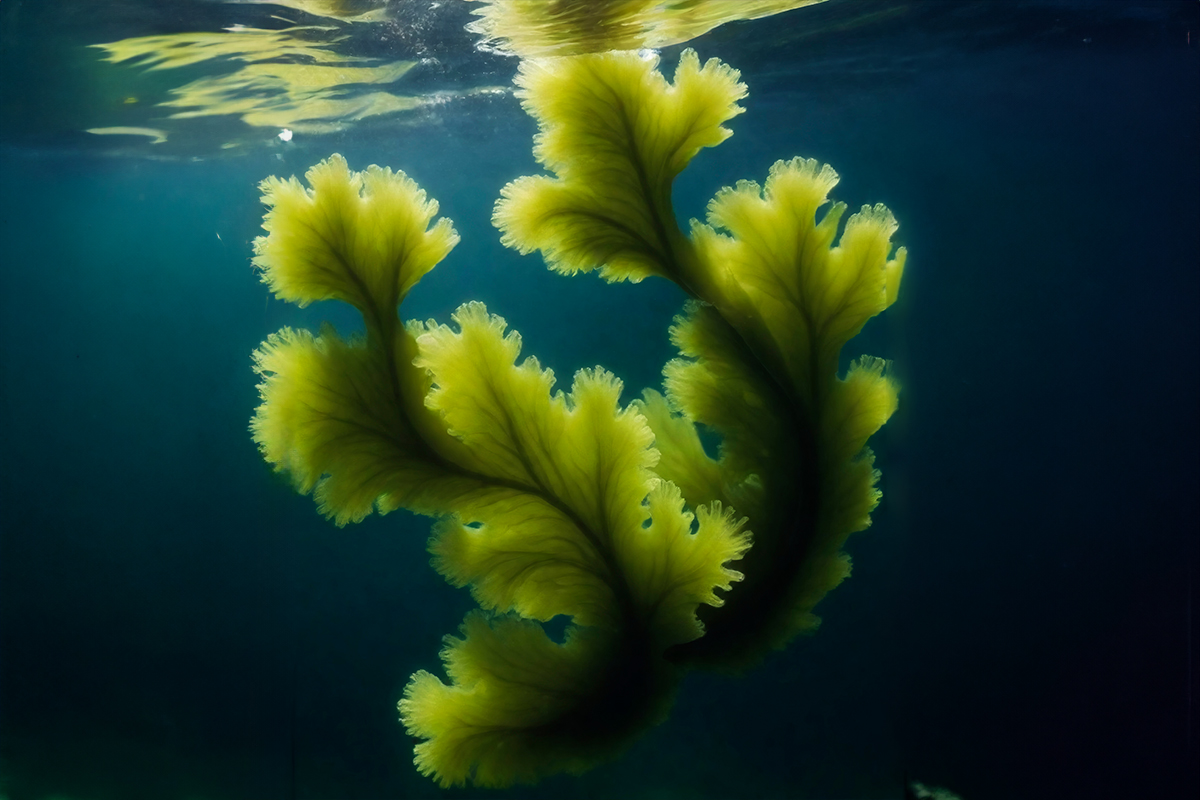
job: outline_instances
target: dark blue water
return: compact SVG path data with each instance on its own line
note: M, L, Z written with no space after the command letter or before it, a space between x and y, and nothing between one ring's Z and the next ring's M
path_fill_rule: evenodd
M79 24L53 27L47 7L5 0L0 16L0 798L77 799L508 797L567 798L901 798L904 775L972 799L1186 797L1197 790L1197 574L1200 314L1200 10L1194 2L885 4L881 18L810 36L805 25L861 19L861 7L847 1L719 30L690 44L741 69L751 94L728 142L699 156L675 187L680 216L698 216L716 188L741 178L762 179L773 160L801 154L832 163L842 176L837 199L890 206L911 255L900 300L847 348L893 359L903 387L901 411L873 441L886 492L871 529L850 539L855 574L819 606L823 627L744 678L689 675L672 716L617 761L585 775L506 792L440 789L416 773L394 705L414 669L439 670L437 648L474 603L427 567L428 521L400 512L337 530L261 462L246 427L257 402L249 352L281 325L354 324L344 308L299 309L270 299L248 264L262 214L255 183L270 174L294 175L336 150L357 169L376 162L408 171L455 221L464 241L408 298L405 317L446 319L459 302L480 298L524 334L525 348L561 376L600 363L625 378L627 400L655 383L671 351L665 330L684 299L674 287L651 281L635 287L560 277L500 246L488 216L502 184L537 169L529 152L534 126L508 96L409 123L388 119L344 133L278 142L269 131L233 156L200 143L158 159L150 146L103 148L72 127L70 101L89 107L88 72L102 67L77 45L171 27L160 18L138 32L137 4L65 15ZM507 82L515 63L482 55L478 74ZM174 31L193 13L216 14L211 4L178 3Z

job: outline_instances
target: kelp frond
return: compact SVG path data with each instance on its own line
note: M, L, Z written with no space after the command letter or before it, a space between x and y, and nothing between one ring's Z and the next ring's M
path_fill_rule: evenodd
M523 252L539 250L551 268L568 274L596 270L611 280L655 275L675 281L694 298L671 330L682 356L666 366L665 396L649 391L641 405L663 454L657 472L680 487L690 505L719 502L747 516L757 542L743 563L747 579L724 608L706 613L707 636L675 651L679 661L743 668L817 623L813 608L850 570L841 546L849 534L865 527L879 498L872 455L864 444L896 408L896 387L879 359L860 359L839 379L838 362L843 345L896 299L907 252L890 244L898 225L887 208L866 206L840 226L845 206L839 203L817 217L838 177L830 167L799 158L774 164L763 186L746 180L720 191L709 205L707 224L693 221L688 235L676 226L670 184L700 147L718 144L730 134L721 124L742 110L735 103L746 94L734 71L712 59L701 68L694 52L683 52L673 87L658 73L656 60L625 52L526 62L519 79L525 106L540 124L534 153L553 176L521 177L504 188L493 218L507 245ZM706 456L694 425L702 424L722 435L720 459Z
M449 220L434 221L438 207L403 173L372 167L358 174L337 155L309 170L308 183L270 178L262 184L268 235L256 241L256 264L275 295L301 305L331 298L353 304L363 315L367 335L347 341L327 326L319 335L284 328L254 355L263 399L251 427L265 458L316 498L322 512L341 524L402 507L438 518L430 545L436 568L454 585L468 587L484 611L468 616L461 639L451 638L444 653L449 684L423 671L414 676L399 707L406 726L425 741L417 749L418 767L446 786L467 782L499 787L560 771L577 771L611 755L664 713L678 672L662 654L701 635L696 608L722 602L715 593L742 577L728 566L750 547L742 521L717 503L686 510L678 489L651 472L658 457L646 419L636 408L619 406L620 381L602 369L580 370L569 393L553 393L554 375L531 358L520 362L521 338L480 303L466 303L453 316L454 327L429 322L400 325L396 310L409 291L458 241ZM566 644L552 642L539 624L561 614L573 618Z

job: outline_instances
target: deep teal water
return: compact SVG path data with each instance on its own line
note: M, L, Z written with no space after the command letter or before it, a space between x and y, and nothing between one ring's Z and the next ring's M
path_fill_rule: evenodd
M426 566L427 521L401 512L337 530L261 463L245 427L257 401L248 353L278 327L354 321L332 305L299 310L269 298L248 264L261 216L255 184L268 174L296 174L336 150L357 169L374 162L407 170L455 221L464 241L409 297L404 316L445 320L461 301L481 299L523 333L525 345L567 385L574 369L601 364L626 379L626 398L658 382L680 293L660 283L610 286L588 277L565 279L501 247L488 218L500 186L537 169L528 150L534 126L507 97L463 115L263 146L242 155L157 160L76 146L56 118L3 116L0 141L0 794L20 798L383 798L387 797L690 798L900 798L903 776L950 788L964 798L1191 797L1198 784L1196 603L1200 301L1200 13L1194 3L916 4L873 26L801 40L806 11L720 30L691 44L740 68L752 92L728 142L699 156L675 187L681 217L697 216L718 186L763 176L773 160L804 154L833 164L843 178L834 196L855 206L884 201L897 215L910 258L900 301L847 348L893 359L904 388L900 412L874 441L886 495L871 529L850 539L855 574L820 605L823 627L743 679L694 674L684 682L673 716L610 766L509 792L441 791L416 773L394 706L411 671L438 668L436 650L473 603ZM0 98L26 97L39 28L0 8ZM854 13L852 4L833 0L820 20Z

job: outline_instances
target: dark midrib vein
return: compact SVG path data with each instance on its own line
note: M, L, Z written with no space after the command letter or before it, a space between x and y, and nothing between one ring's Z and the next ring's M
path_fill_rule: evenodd
M667 228L653 194L646 165L641 153L635 144L636 140L632 122L621 96L614 91L614 100L628 145L629 159L638 180L639 186L648 206L655 234L658 240L658 250L666 264L672 270L667 274L680 274L671 246ZM670 188L668 184L667 206L670 206Z
M623 615L629 618L632 608L632 594L624 575L597 533L572 509L558 498L542 484L524 452L519 449L517 454L527 472L537 485L532 486L521 482L484 474L467 468L444 457L428 444L406 413L396 365L394 337L390 336L399 318L393 317L385 321L375 304L368 302L367 307L358 309L368 320L368 337L373 326L381 338L380 346L385 359L391 399L412 442L418 446L422 456L446 472L475 480L483 484L498 486L522 493L534 495L561 513L586 537L602 560L609 574L608 584L616 596ZM348 261L338 249L330 247L347 274L366 301L372 299L368 289L356 271L350 268ZM502 403L497 403L504 411L509 430L512 431L512 421ZM390 437L397 448L402 449L403 444Z
M614 92L613 101L620 118L627 143L628 158L644 199L659 246L647 248L659 252L667 274L689 295L712 305L718 317L733 335L730 339L743 355L739 360L755 372L763 384L771 389L779 401L775 405L788 416L783 422L794 435L794 446L800 451L797 466L800 477L798 492L790 493L784 518L791 520L796 535L777 536L776 547L780 567L787 563L793 570L802 563L814 540L821 485L815 439L820 399L817 395L819 362L812 322L800 303L795 304L805 318L810 330L810 381L814 393L806 416L799 413L802 405L782 377L769 368L757 351L723 312L721 306L702 296L686 279L662 214L662 209L653 193L644 159L636 145L632 121L621 97ZM668 185L667 208L673 208Z

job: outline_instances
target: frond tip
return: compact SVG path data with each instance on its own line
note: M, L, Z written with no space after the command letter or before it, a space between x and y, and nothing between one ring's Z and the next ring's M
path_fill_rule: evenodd
M617 52L522 62L517 81L524 107L541 124L534 151L537 160L556 177L526 176L505 186L492 219L502 233L502 243L523 253L540 250L550 267L565 274L599 269L605 279L639 281L651 274L671 278L679 271L672 253L684 242L671 208L671 183L702 148L716 146L732 134L723 124L744 110L737 103L747 93L739 72L713 58L702 65L694 50L685 50L670 84L658 70L658 57L645 59L635 52ZM649 106L656 114L638 113Z
M459 238L448 218L429 226L439 207L405 173L372 165L362 172L351 171L342 155L335 154L311 168L306 175L307 189L295 177L285 180L273 176L261 182L262 199L269 209L262 225L269 235L256 239L254 264L262 270L262 279L278 298L305 306L316 300L338 299L353 305L366 315L392 315L409 290L457 244Z
M694 516L686 511L679 487L661 480L645 500L650 519L648 526L627 531L618 549L634 602L654 632L657 644L663 648L700 638L705 630L696 617L696 608L702 604L718 607L725 601L714 590L729 591L744 575L730 567L730 563L741 559L752 543L750 534L741 530L747 519L737 517L731 509L723 509L720 502L698 506Z
M449 491L441 488L447 477L443 465L431 460L411 417L397 408L394 388L380 350L361 338L345 341L328 325L319 334L286 328L271 336L253 354L255 371L261 376L259 391L262 401L251 422L251 432L265 460L279 471L288 473L299 492L314 494L320 512L340 525L360 521L374 510L385 513L400 507L427 512L439 506L433 495ZM404 334L401 330L396 336L402 346Z
M564 772L577 775L616 755L631 743L631 734L661 720L670 697L671 681L664 664L647 659L647 653L623 647L617 636L591 628L569 628L563 645L552 641L539 624L510 615L489 620L482 612L470 613L461 627L462 638L448 635L442 655L450 685L425 670L413 674L397 707L408 734L426 740L416 746L415 762L420 772L434 779L444 788L470 783L491 789L533 783L549 775Z
M739 332L762 359L790 380L792 391L807 403L817 403L822 383L833 379L842 346L859 332L868 320L895 302L907 254L902 246L893 255L891 238L899 226L885 205L865 206L847 220L839 239L834 243L846 205L836 202L818 221L817 214L839 179L835 170L810 158L775 162L763 187L752 181L740 181L735 188L723 188L709 204L707 225L693 221L693 237L700 255L696 283L710 287L711 300L737 320Z

